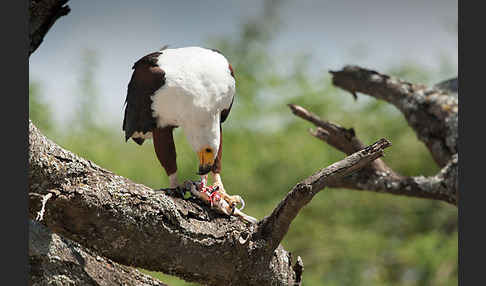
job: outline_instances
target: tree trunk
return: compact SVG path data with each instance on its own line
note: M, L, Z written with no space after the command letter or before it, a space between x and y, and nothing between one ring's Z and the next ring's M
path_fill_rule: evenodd
M29 220L29 246L30 278L29 285L57 285L61 286L70 285L98 285L102 286L121 285L162 286L166 285L130 267L123 266L108 259L99 256L95 253L70 240L64 238L52 232L43 225L33 220Z

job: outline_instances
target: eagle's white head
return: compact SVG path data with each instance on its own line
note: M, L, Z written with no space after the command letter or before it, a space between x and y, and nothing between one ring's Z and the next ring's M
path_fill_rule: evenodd
M197 121L199 123L188 124L184 126L184 132L189 143L198 156L199 160L199 169L198 174L202 175L206 174L211 170L217 155L219 149L221 132L220 131L220 114L209 114L209 119Z

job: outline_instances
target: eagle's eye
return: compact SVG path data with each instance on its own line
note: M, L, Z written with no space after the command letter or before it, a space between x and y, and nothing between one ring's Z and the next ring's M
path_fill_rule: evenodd
M205 151L208 153L211 153L213 151L209 148L208 147Z

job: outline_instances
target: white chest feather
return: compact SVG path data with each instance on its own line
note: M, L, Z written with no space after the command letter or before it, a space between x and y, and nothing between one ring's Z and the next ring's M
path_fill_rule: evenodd
M207 49L196 47L164 50L157 61L160 68L165 71L166 82L152 97L153 102L152 107L153 113L159 127L170 125L180 126L184 128L208 124L224 109L229 108L235 92L235 82L230 73L228 61L220 54Z

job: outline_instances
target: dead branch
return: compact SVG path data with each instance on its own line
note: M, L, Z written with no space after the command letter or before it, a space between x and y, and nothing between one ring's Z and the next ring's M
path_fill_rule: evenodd
M345 67L342 71L332 72L334 84L354 94L356 91L365 92L377 98L386 100L399 108L421 140L425 142L436 161L442 168L438 174L429 177L419 176L412 177L400 175L385 164L383 160L377 159L368 166L343 180L337 180L327 186L331 187L364 190L431 199L440 200L456 205L458 200L458 173L457 168L458 158L456 142L457 138L457 97L447 93L450 89L428 89L424 86L410 84L376 72L353 66ZM311 135L325 142L348 155L361 149L365 145L357 138L353 128L347 129L336 124L323 120L316 115L300 106L289 104L291 111L296 115L316 125L316 130L310 130Z
M266 218L255 227L247 225L237 218L218 214L208 206L196 200L187 200L162 193L157 193L146 187L114 174L62 148L42 135L30 121L29 126L29 192L43 195L53 189L58 191L45 206L44 222L51 230L84 246L93 249L101 255L119 263L162 272L180 277L186 280L212 285L291 285L295 281L300 281L303 268L302 262L294 263L290 254L278 245L286 233L291 222L303 205L309 202L317 191L335 180L359 169L380 156L390 142L383 140L324 169L297 184L271 215ZM30 214L33 219L41 206L40 196L30 196Z
M168 286L159 281L130 267L120 265L108 259L99 256L91 250L87 249L75 242L61 237L57 234L53 233L40 223L29 220L29 244L30 280L29 285L95 285L99 286L120 285L161 286Z
M339 71L331 71L333 84L354 94L360 92L391 103L401 111L405 117L408 123L416 133L418 137L428 148L433 158L440 167L447 165L452 158L458 151L457 145L458 131L458 97L452 96L445 89L429 88L423 85L418 85L410 83L370 70L355 66L347 66Z
M180 277L186 280L211 285L288 285L288 281L294 281L296 275L290 263L290 254L281 248L277 249L274 256L262 258L253 250L263 246L247 240L253 230L239 219L218 214L208 206L162 193L156 193L149 188L114 174L60 147L42 135L31 122L29 128L29 192L43 195L52 188L59 191L58 195L53 196L46 205L43 222L53 231L121 264L140 267ZM38 196L30 196L30 214L33 219L42 205Z
M356 137L355 132L353 128L346 129L334 123L322 120L318 116L302 107L294 104L287 104L293 113L293 114L313 123L318 128L315 130L309 130L310 134L322 140L335 148L348 155L363 149L365 145ZM380 158L370 163L370 167L382 171L389 171L389 169Z
M458 78L456 77L450 79L442 81L434 85L435 88L443 90L450 93L454 96L458 96Z
M29 56L39 47L43 40L46 34L55 22L61 17L67 15L70 11L70 6L65 5L69 0L44 0L34 1L30 0L29 3L29 39L30 41Z
M343 178L364 167L376 159L382 156L385 148L392 145L387 139L381 139L373 144L319 171L297 184L286 196L273 211L272 214L264 218L259 225L257 232L269 242L269 249L273 251L285 236L292 221L297 215L303 206L309 203L315 194L322 190L326 186L332 186L334 182L343 180Z

